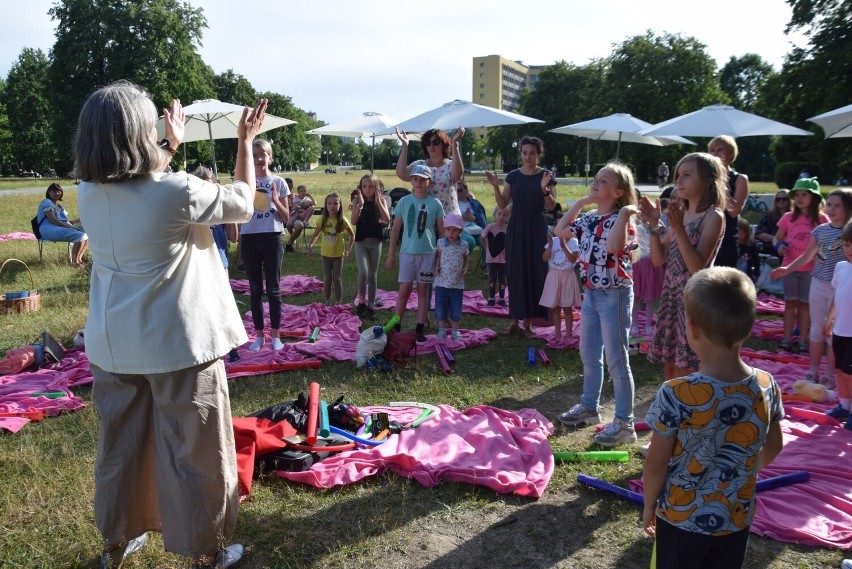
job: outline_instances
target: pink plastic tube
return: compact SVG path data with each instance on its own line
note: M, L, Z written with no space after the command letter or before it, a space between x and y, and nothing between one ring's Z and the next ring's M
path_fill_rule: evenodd
M651 430L649 425L643 421L635 421L634 424L634 430L637 432L641 432ZM600 424L595 427L596 432L600 432L604 429L606 425Z
M439 348L436 350L436 354L439 364L443 371L447 375L452 375L452 370L448 363L443 350Z
M544 350L544 349L539 348L538 351L539 358L541 359L543 365L545 366L549 366L551 365L551 361Z
M451 365L455 363L455 358L447 347L443 345L439 345L438 348L439 349L443 350L445 357L446 361Z

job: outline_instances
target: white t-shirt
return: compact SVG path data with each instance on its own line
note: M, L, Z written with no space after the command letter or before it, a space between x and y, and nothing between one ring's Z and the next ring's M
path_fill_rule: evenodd
M555 247L551 254L548 264L549 269L564 270L570 270L575 267L575 263L568 260L566 255L560 244L561 238L555 238ZM571 238L567 243L567 249L576 255L579 251L579 244L577 238ZM550 240L548 240L545 246L546 251L550 246Z
M268 200L268 207L264 210L255 209L251 220L241 226L240 233L245 234L270 233L283 233L285 229L284 223L277 214L277 209L272 200ZM277 176L256 177L256 192L269 196L276 192L280 202L284 203L290 191L285 180Z
M839 336L848 337L852 337L852 263L845 261L837 263L831 283L835 292L834 297L835 317L834 326L832 332Z

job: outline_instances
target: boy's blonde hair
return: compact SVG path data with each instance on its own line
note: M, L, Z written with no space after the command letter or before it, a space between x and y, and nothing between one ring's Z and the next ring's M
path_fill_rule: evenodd
M609 162L603 167L614 173L618 180L618 187L624 191L623 195L616 201L616 208L619 209L627 205L637 205L639 200L637 191L635 187L632 171L625 165L618 162Z
M738 229L746 231L747 238L746 241L751 244L754 240L754 237L752 227L748 219L738 215L737 219L737 223Z
M750 335L756 315L756 305L757 293L753 283L743 271L729 267L711 267L697 272L688 281L684 289L684 304L687 318L698 326L711 342L731 349L745 341Z
M726 189L728 177L726 169L720 159L708 153L697 152L685 155L678 163L675 169L675 177L682 164L693 160L696 164L697 174L700 182L705 189L704 193L696 205L695 211L700 213L713 206L724 211L727 200L727 193Z

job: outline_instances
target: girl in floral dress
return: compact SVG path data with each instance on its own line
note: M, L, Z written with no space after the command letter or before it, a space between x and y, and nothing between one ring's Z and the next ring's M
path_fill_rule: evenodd
M644 195L638 206L650 232L651 257L654 265L667 265L658 313L658 321L648 356L650 362L663 362L665 380L684 376L698 368L699 360L687 343L683 295L683 289L690 276L700 270L712 265L720 244L724 227L725 190L727 177L723 163L717 158L706 153L691 153L682 158L675 169L675 192L680 199L672 201L667 209L670 235L665 244L661 238L665 228L660 222L659 199L653 203Z

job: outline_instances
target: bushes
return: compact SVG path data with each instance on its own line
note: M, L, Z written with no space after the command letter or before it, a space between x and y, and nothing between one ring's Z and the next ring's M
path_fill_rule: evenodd
M799 177L803 170L807 171L810 177L815 177L820 178L822 173L822 169L819 163L809 162L785 162L777 164L775 172L775 182L779 188L785 188L790 189ZM831 183L827 180L822 180L823 183Z

